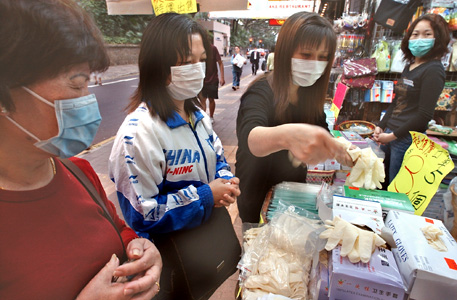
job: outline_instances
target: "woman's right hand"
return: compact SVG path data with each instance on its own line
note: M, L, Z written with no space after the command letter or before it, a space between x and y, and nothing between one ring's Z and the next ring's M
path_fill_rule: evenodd
M378 126L376 126L373 134L373 140L377 142L379 142L378 139L379 139L379 135L384 132L383 129Z
M77 300L88 300L103 299L114 300L123 299L138 299L131 297L135 295L124 295L124 283L112 283L113 274L116 269L119 265L119 260L115 254L113 254L109 262L100 270L84 288L80 293L76 299Z
M213 194L214 203L215 207L228 206L236 201L236 197L241 194L239 187L239 179L235 177L229 180L227 180L222 178L218 178L209 183L209 185Z
M288 140L287 148L292 153L293 157L306 164L315 164L347 154L344 148L337 142L335 140L327 130L319 126L304 124L286 124L291 128L287 128ZM345 160L342 157L341 160Z

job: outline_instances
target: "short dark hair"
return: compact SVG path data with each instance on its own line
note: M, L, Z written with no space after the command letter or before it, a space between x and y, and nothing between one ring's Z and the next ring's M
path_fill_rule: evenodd
M417 24L421 21L425 20L429 21L434 32L435 42L433 47L423 58L424 60L439 59L448 52L448 45L450 41L450 35L447 22L445 21L443 17L437 14L425 14L414 20L407 30L401 44L401 49L404 54L404 59L409 62L412 63L414 59L414 56L409 49L409 40Z
M109 65L109 59L103 44L103 40L98 29L89 15L72 0L1 0L0 5L0 18L1 22L0 31L0 104L9 111L14 111L15 107L10 94L10 89L31 84L46 79L53 78L77 64L88 62L90 67L91 71L105 71Z
M128 112L132 112L143 102L145 102L152 115L158 114L160 118L164 121L171 117L176 108L166 88L166 82L171 73L171 67L176 65L180 59L188 57L191 53L191 34L200 34L209 62L212 53L206 30L199 24L187 16L174 13L165 13L153 18L145 30L141 44L138 64L140 74L138 87L133 95L127 108ZM184 108L187 113L197 111L196 98L186 100Z

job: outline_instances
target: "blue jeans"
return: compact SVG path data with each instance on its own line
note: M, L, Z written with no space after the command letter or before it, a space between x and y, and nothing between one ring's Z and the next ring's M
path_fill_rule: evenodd
M386 145L381 145L381 149L386 153L386 159L384 160L386 172L386 175L388 175L388 180L389 184L395 177L399 171L401 167L406 150L411 146L412 140L411 135L408 134L408 136L401 138L399 138L391 142ZM385 131L385 133L390 133L393 131L388 128Z
M232 67L233 84L232 85L236 87L238 86L239 88L240 84L240 78L242 73L242 69L238 68L234 66L232 66Z

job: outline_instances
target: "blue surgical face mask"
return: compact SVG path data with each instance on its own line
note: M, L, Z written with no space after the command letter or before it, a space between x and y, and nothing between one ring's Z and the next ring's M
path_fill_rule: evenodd
M408 47L414 57L421 57L427 54L433 47L435 42L435 41L434 37L430 39L413 39L415 40L410 39L409 42Z
M37 141L34 145L38 148L51 154L63 158L67 158L75 155L88 148L91 144L100 125L101 119L96 98L94 94L72 99L61 100L57 100L53 103L45 99L26 87L22 88L41 101L53 107L54 107L58 124L59 131L56 136L44 141L42 141L16 122L7 116L8 119L21 130Z

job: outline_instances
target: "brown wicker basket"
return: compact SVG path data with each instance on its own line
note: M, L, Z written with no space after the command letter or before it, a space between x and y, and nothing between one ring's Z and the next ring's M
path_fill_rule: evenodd
M322 184L322 182L325 182L332 185L335 172L335 170L308 170L307 172L306 181L307 183L316 184Z
M342 131L352 131L357 132L360 136L364 138L368 137L372 135L376 126L372 123L367 121L359 120L351 120L349 121L345 121L338 125L339 130ZM350 127L353 126L361 126L365 127L370 131L368 132L362 133L354 130Z

